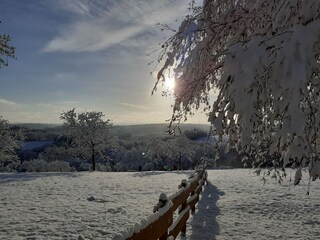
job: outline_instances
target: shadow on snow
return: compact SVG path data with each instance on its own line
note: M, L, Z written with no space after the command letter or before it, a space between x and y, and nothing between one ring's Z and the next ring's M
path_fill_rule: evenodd
M220 210L217 205L218 199L225 194L218 189L209 181L205 187L204 186L204 190L201 194L201 198L198 203L196 212L190 219L188 224L189 224L187 231L191 231L189 240L212 240L216 239L216 235L219 235L220 231L219 225L216 219L219 214L220 216ZM181 237L181 239L188 239L185 237Z
M72 172L45 172L37 173L33 172L30 172L26 173L0 173L0 184L3 184L11 182L20 181L25 181L34 180L39 178L43 178L55 176L66 177L77 177L77 175Z
M194 172L191 170L182 170L180 171L149 171L137 172L132 174L133 177L145 177L158 175L165 174L175 174L192 175L190 174Z

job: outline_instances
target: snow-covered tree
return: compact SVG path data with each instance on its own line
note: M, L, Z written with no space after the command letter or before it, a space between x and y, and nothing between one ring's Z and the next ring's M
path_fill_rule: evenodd
M191 161L195 154L195 144L192 143L188 138L183 135L178 135L168 141L169 155L172 160L179 170L182 170L182 161L183 159Z
M23 132L22 132L21 128L17 128L10 126L8 121L4 119L0 116L0 166L4 164L5 164L18 160L18 157L16 151L18 149L21 142L24 138Z
M179 121L200 107L203 102L209 113L209 121L214 125L215 133L222 139L223 135L229 135L229 149L235 149L248 156L255 167L285 167L289 165L298 168L309 164L310 170L310 177L314 180L320 176L320 121L319 117L320 97L320 0L204 0L202 6L196 6L195 1L190 2L190 13L181 24L177 32L162 45L163 51L159 60L164 59L164 64L157 75L158 81L164 81L170 74L175 76L174 102L172 121Z
M149 137L151 138L147 139L147 143L146 146L147 150L144 156L146 158L152 161L154 171L155 170L157 169L157 164L164 161L170 156L170 152L168 143L159 137Z
M168 163L172 164L172 167L176 166L175 167L181 170L182 168L182 160L191 160L195 154L195 145L191 143L189 139L183 135L176 135L178 136L164 138L156 137L150 137L147 141L147 150L144 157L152 161L153 169L157 169L157 165L160 163Z
M15 48L8 43L12 40L11 39L10 35L6 34L0 34L0 68L3 66L7 66L8 64L8 57L10 57L14 58ZM1 20L0 22L1 24Z
M63 130L65 135L70 138L71 144L75 150L77 155L86 158L90 158L92 162L92 170L96 170L96 158L99 156L103 157L105 152L108 148L112 146L113 142L113 138L110 132L112 125L109 120L103 120L104 114L101 112L92 111L90 112L76 113L74 108L72 110L65 112L61 113L60 119L63 120Z

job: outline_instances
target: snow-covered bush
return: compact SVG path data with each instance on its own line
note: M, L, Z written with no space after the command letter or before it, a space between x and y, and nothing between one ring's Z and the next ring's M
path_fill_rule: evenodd
M116 163L114 167L117 172L127 172L128 170L128 166L120 162Z
M158 74L158 81L164 81L170 74L175 76L175 86L174 93L175 101L173 109L172 122L181 120L205 103L205 110L209 110L209 120L214 126L213 133L219 136L221 142L224 135L228 135L228 145L226 149L234 149L247 156L254 167L266 167L283 168L290 165L297 168L310 164L310 172L317 171L313 167L318 165L320 153L319 141L320 135L320 83L320 0L278 0L204 0L202 6L195 6L195 0L191 4L191 12L181 24L179 30L162 45L163 52L159 59L165 58L165 62ZM210 97L214 94L214 104Z
M97 171L106 172L110 172L111 170L111 169L110 165L106 164L96 164L96 169ZM78 170L83 171L92 171L92 165L88 163L84 162L82 163L81 163Z
M13 168L12 169L10 165L7 165L3 167L0 167L0 172L14 172L15 170Z
M142 171L150 171L154 170L153 164L149 162L148 162L144 164L142 168Z
M86 162L82 163L81 162L79 169L81 171L91 171L92 169L92 165L88 163L84 163Z
M106 164L107 165L98 164L96 165L96 169L97 171L106 172L110 172L111 171L111 167L110 166Z
M69 163L61 161L47 162L43 160L39 159L41 160L36 160L26 161L22 163L20 167L20 171L27 172L68 172L75 171L75 169L71 167L70 167Z

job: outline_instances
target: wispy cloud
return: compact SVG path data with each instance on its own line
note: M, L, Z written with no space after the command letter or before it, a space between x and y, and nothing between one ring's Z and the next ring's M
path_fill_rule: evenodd
M62 29L58 36L48 42L44 49L45 52L61 51L66 52L93 52L106 49L116 44L125 43L126 46L130 45L127 41L134 41L134 37L140 34L151 32L155 29L155 24L159 22L164 23L168 23L173 21L180 16L186 11L186 1L170 0L158 1L154 0L148 1L127 1L123 0L115 1L104 1L102 5L102 1L90 1L80 0L78 1L69 1L67 5L63 5L66 10L77 14L73 21Z
M141 105L134 104L130 103L129 103L124 102L120 103L120 105L134 109L141 110L151 110L151 108Z
M4 113L5 112L10 112L14 111L19 110L23 107L23 105L16 102L11 101L6 99L0 99L0 114Z
M0 106L15 107L19 106L19 104L15 102L4 99L0 99Z

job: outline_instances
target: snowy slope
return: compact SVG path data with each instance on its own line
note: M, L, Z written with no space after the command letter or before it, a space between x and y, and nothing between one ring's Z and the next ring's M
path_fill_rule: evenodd
M112 239L115 234L120 231L151 214L153 206L157 202L160 192L164 192L169 195L174 193L182 179L190 175L186 172L178 173L149 172L137 173L117 173L88 172L84 173L45 173L13 174L0 174L0 240L36 239L76 239L81 234L89 239ZM212 239L222 240L231 239L315 239L320 235L320 187L319 182L313 183L309 197L305 197L307 179L302 180L302 186L293 187L287 195L288 185L281 186L272 182L265 184L247 170L209 170L209 184L205 188L196 211L189 221L187 232L187 237L180 239L197 239L201 240Z

